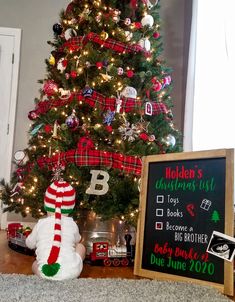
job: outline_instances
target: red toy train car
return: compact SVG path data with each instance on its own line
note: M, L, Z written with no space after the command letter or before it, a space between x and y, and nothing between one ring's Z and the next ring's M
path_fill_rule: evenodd
M134 257L135 249L134 245L129 244L131 240L131 236L132 235L129 234L125 235L126 245L117 245L111 246L108 241L102 241L93 243L93 248L91 253L90 254L90 260L91 264L100 264L106 266L128 266L133 265L134 261Z
M25 242L25 241L27 237L31 232L32 231L31 228L28 227L24 228L22 224L18 223L11 223L9 224L8 225L7 232L8 246L12 249L18 252L29 255L34 255L34 250L29 249L26 245Z

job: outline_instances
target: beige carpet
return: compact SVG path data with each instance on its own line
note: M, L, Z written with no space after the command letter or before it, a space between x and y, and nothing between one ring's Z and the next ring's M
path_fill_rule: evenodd
M64 281L49 281L41 279L35 276L31 276L12 274L0 274L0 302L77 302L156 302L174 302L178 301L183 302L187 301L192 302L198 301L203 302L227 302L232 301L220 293L215 289L211 287L206 287L187 283L145 280L115 279L100 279L82 278L74 280Z

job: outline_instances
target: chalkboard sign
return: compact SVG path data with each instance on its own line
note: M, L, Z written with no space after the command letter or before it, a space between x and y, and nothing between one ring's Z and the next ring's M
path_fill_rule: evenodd
M232 236L234 235L233 204L234 170L234 150L218 150L147 156L143 158L140 201L140 213L137 231L136 253L134 273L140 276L158 279L165 279L183 281L192 281L206 285L214 286L226 294L233 295L233 264L206 252L213 230Z

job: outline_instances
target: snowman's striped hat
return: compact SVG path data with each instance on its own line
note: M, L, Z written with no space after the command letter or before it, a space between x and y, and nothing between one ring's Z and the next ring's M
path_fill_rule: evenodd
M51 250L46 264L42 266L42 272L47 276L54 276L58 271L60 267L60 264L56 263L59 255L61 243L61 214L66 214L71 213L75 205L75 191L73 187L68 183L62 180L58 180L60 181L55 181L47 188L44 199L44 206L46 211L55 213L54 237Z

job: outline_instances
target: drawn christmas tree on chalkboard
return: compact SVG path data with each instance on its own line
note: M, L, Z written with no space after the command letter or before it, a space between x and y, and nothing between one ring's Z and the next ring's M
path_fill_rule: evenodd
M211 217L211 221L214 221L216 224L220 219L220 217L218 211L214 210Z

